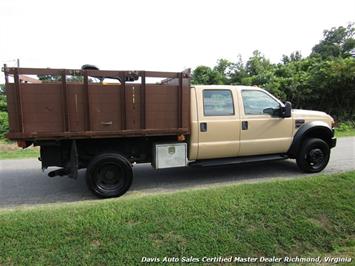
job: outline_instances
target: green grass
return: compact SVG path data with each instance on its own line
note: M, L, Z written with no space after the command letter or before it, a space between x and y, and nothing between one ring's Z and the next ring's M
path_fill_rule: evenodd
M355 121L346 121L338 124L335 131L337 137L342 137L355 136Z
M333 175L314 176L285 181L276 181L253 184L246 184L149 196L131 195L116 199L66 204L55 204L32 208L19 208L0 211L0 264L21 264L64 265L90 264L135 265L139 264L141 257L192 256L201 258L205 256L296 256L311 254L354 254L355 246L355 172Z
M39 157L39 151L38 149L30 148L26 148L28 149L24 149L5 151L0 151L0 159L17 159L26 158Z
M3 159L17 159L26 158L39 157L39 147L35 147L31 146L25 149L19 148L16 143L16 142L9 141L6 139L0 139L0 160Z
M336 131L336 136L339 137L344 137L355 136L355 128L353 128L348 130L342 131L340 131L336 130L335 133Z
M0 138L0 144L8 144L12 143L12 142L5 138L1 137Z

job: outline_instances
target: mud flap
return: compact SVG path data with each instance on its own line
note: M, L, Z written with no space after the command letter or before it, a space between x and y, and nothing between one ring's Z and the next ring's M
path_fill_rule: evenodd
M76 141L74 140L73 140L71 145L70 160L70 171L68 175L69 178L77 179L78 175L78 157Z

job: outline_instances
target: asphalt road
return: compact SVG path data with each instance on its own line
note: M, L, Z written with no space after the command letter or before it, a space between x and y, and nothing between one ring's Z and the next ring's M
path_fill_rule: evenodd
M168 192L192 188L215 186L226 184L246 182L257 182L267 180L273 178L280 178L284 179L300 177L306 175L299 171L294 160L285 160L260 163L218 167L202 168L182 168L158 170L154 170L149 164L137 165L134 168L134 180L131 189L126 195L133 194ZM0 208L5 208L18 206L60 202L71 202L96 199L87 188L85 182L85 171L81 171L78 179L74 180L64 177L58 177L50 178L46 175L49 170L42 172L40 166L40 162L36 159L23 159L19 160L0 160ZM330 161L323 173L331 173L351 170L355 170L355 136L338 139L337 147L332 152Z

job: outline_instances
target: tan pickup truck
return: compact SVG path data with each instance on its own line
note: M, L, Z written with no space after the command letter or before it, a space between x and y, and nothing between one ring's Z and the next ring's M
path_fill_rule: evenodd
M42 147L40 158L43 168L55 166L61 168L51 171L48 176L66 175L75 179L78 175L78 169L87 168L86 177L88 186L98 197L115 197L124 194L129 188L133 179L132 166L136 163L151 163L155 169L192 166L198 167L284 159L296 159L297 164L303 171L312 173L322 171L329 161L330 151L336 144L333 126L334 120L324 112L292 109L289 102L283 103L264 89L256 87L216 85L200 86L190 86L190 72L106 71L90 68L73 70L63 69L42 69L8 68L4 66L5 71L10 126L9 139L18 141L18 145L25 148L32 144ZM25 75L31 75L32 81L28 79ZM33 80L35 75L42 78Z

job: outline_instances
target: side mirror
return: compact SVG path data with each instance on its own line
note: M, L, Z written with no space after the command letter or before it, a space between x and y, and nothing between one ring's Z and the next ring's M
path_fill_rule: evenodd
M292 105L291 102L287 102L289 101L285 102L285 106L283 107L282 108L281 116L284 118L292 117L291 116Z
M272 116L273 114L274 116L274 109L272 108L265 108L267 109L263 109L263 113L266 114L268 114Z

